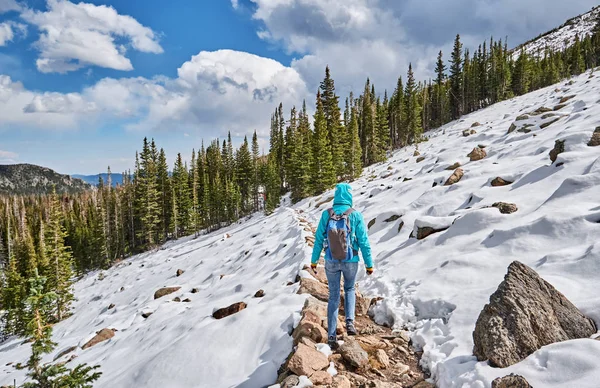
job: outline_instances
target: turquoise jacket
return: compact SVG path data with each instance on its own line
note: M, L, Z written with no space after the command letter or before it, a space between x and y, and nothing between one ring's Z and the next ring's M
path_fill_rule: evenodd
M373 264L370 244L368 238L367 229L362 214L355 210L349 217L350 225L352 235L351 239L353 248L357 253L359 248L367 268L372 268ZM350 184L344 183L339 183L336 187L333 205L333 209L336 214L341 214L353 206L353 201ZM316 233L311 262L317 263L323 249L323 244L326 237L326 229L329 218L328 210L325 210L322 214ZM359 262L359 258L357 254L351 259L344 262Z

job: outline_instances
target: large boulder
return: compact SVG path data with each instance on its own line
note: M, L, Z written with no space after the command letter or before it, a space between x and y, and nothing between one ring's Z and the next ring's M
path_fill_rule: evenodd
M345 376L341 375L338 375L333 377L333 382L331 386L333 388L351 388L351 383L349 379Z
M328 287L322 283L316 280L305 278L300 279L300 287L297 294L309 294L322 301L328 301L329 294Z
M531 386L524 377L518 375L510 374L510 375L503 377L498 378L492 381L492 388L532 388Z
M363 368L369 365L369 358L368 353L364 350L362 348L358 342L352 338L348 337L344 337L344 344L339 348L339 352L345 360L353 366L357 368Z
M115 336L115 330L113 329L106 328L97 332L97 334L90 340L85 344L82 347L83 351L84 350L93 346L99 343L107 340Z
M478 319L473 333L474 345L473 353L479 361L489 360L490 365L504 368L519 362L543 346L566 340L589 337L596 332L596 325L591 319L583 315L566 297L545 281L534 270L519 262L511 262L504 280L490 298L490 303L485 306Z
M247 307L247 304L243 302L239 302L231 305L227 307L219 309L213 312L213 317L216 319L221 319L239 312L243 310Z
M322 327L320 322L315 322L313 313L309 312L300 322L292 334L295 344L299 343L301 339L305 337L310 339L317 343L323 343L327 342L328 335L326 330Z
M180 287L163 287L155 292L154 297L154 299L158 299L166 295L168 295L177 291L182 288Z
M457 168L453 173L446 181L444 185L449 186L454 184L460 181L464 175L464 173L462 169L461 168Z
M299 343L296 351L290 359L289 359L287 367L293 373L299 376L303 375L308 377L312 376L315 372L325 369L329 366L328 358L322 353L302 343Z
M479 147L475 147L467 156L469 157L471 161L477 161L482 159L486 157L487 155L486 151L483 149Z
M587 144L587 145L592 147L595 146L600 146L600 127L597 127L594 132L591 139L590 140Z

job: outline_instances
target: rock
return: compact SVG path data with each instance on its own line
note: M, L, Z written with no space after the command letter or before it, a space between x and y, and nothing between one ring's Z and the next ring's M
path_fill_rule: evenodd
M402 385L396 383L377 380L373 380L361 385L361 388L402 388Z
M85 344L82 347L83 351L84 350L93 346L94 346L99 343L107 340L115 336L115 330L107 328L105 328L97 332L96 336L95 336Z
M214 312L213 313L213 317L217 319L221 319L239 312L243 310L247 307L247 304L243 302L239 302L231 305L227 307L219 309Z
M453 173L446 181L444 185L445 186L449 186L454 184L460 181L464 175L464 173L462 169L461 168L457 168Z
M563 104L570 100L571 99L577 96L575 95L568 95L570 96L565 96L560 99L559 104Z
M315 385L328 385L332 384L333 380L332 376L327 372L325 371L316 371L310 378L311 382Z
M556 140L555 143L554 147L549 153L550 158L553 164L556 161L558 154L563 153L565 149L564 147L565 141L563 140Z
M320 282L315 280L306 278L302 278L300 281L300 287L297 294L309 294L322 301L328 302L329 294L328 287Z
M440 229L435 229L431 227L421 227L417 229L417 234L416 238L419 240L423 239L435 233L441 232L447 229L448 228Z
M532 388L531 386L524 377L515 374L511 374L505 377L497 378L492 381L492 388Z
M492 205L492 207L498 208L502 214L511 214L517 211L518 209L517 205L516 204L501 202L497 202Z
M153 311L146 311L148 312L143 312L141 315L142 317L146 319L153 314Z
M394 373L394 374L399 375L403 375L409 372L410 371L410 367L407 365L402 363L398 363L393 367Z
M491 296L490 301L479 315L473 335L474 343L474 354L479 361L489 360L491 366L504 368L519 362L543 346L570 339L587 338L596 332L596 325L591 319L585 316L555 288L540 277L535 271L515 260L508 268L508 272L503 281Z
M556 116L556 114L554 113L548 113L543 115L542 115L541 119L544 120L545 120L552 117Z
M191 291L192 294L200 292L199 291L199 289L197 288L193 288Z
M56 361L66 355L76 350L77 348L77 346L72 346L58 353L53 359L53 361Z
M478 122L474 122L471 126L472 128L475 127L481 126L482 125Z
M289 360L287 366L290 371L297 375L304 375L310 377L316 372L324 369L329 366L329 361L325 355L315 349L300 343L295 352Z
M404 225L404 221L401 221L398 227L398 228L397 232L399 233L402 229Z
M376 359L383 369L387 369L390 365L390 361L388 356L386 352L385 351L381 349L377 349L375 353L375 357Z
M526 114L522 114L524 115L519 115L516 119L515 121L520 121L529 119L529 116Z
M173 300L173 302L181 302L181 298L179 297L175 297Z
M181 301L184 303L190 303L191 301L191 299L187 298Z
M508 133L509 134L516 130L517 128L516 124L514 123L513 122L509 128Z
M391 216L385 220L383 221L387 223L396 221L397 220L402 217L399 215L393 215Z
M256 298L261 298L265 296L265 294L264 290L261 289L257 291L254 296Z
M417 150L415 150L413 154L414 157L420 156L420 152Z
M552 109L542 106L535 110L536 111L531 112L532 115L539 115L544 113L551 112L552 110Z
M368 230L369 229L375 224L376 220L376 218L372 218L374 219L370 220L367 226L368 226Z
M473 129L471 129L470 132L471 135L473 135L477 133L477 131Z
M540 128L543 129L551 125L560 120L560 117L553 120L547 122L540 125Z
M303 315L307 314L307 313L311 312L318 317L320 317L318 323L322 320L327 318L327 303L317 299L313 296L309 296L306 300L302 311Z
M351 388L351 383L349 379L345 376L341 375L336 375L338 376L333 377L333 381L331 387L334 388Z
M108 307L107 309L109 310L114 308L115 306L115 304L111 303Z
M323 343L327 342L327 331L322 327L320 322L315 323L309 319L302 319L299 324L294 331L292 335L295 344L298 344L303 337L309 338L317 343Z
M344 337L344 344L339 348L339 352L345 360L355 367L360 368L366 367L369 363L369 358L367 352L363 350L357 341L349 337Z
M556 105L553 109L553 111L557 111L560 110L566 106L568 104L558 104L560 105Z
M457 162L452 165L446 168L445 170L455 170L460 167L461 167L461 164L458 162Z
M166 295L168 295L177 291L181 289L181 287L165 287L156 291L154 295L154 299L158 299Z
M412 387L413 388L435 388L435 385L426 381L422 381Z
M491 186L496 187L509 185L513 183L512 181L507 181L500 177L497 177L491 181Z
M178 277L182 275L185 271L181 269L178 269L176 272L176 276Z
M356 294L356 304L355 311L357 315L367 315L368 311L370 307L371 299L366 297L361 296L357 289Z
M300 343L301 343L312 348L316 348L316 342L315 342L311 339L307 337L302 337L299 342Z
M423 156L421 156L417 158L416 161L418 163L419 163L425 160L425 157Z
M281 388L293 388L297 386L300 382L299 377L295 375L291 375L287 377L280 383Z
M468 137L470 135L470 131L467 129L465 130L463 130L462 134L464 137Z
M485 150L478 147L475 147L467 156L469 157L471 161L477 161L482 159L486 157L487 155L486 151Z
M324 284L328 284L324 266L318 266L317 268L317 272L316 274L314 273L309 265L304 265L303 270L307 271L319 281Z
M587 145L592 147L599 146L600 146L600 127L596 127L591 139L587 144Z

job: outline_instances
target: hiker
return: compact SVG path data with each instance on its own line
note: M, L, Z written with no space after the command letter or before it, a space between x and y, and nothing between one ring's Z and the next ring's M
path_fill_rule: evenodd
M340 297L340 285L341 277L343 273L345 299L344 307L346 322L346 330L348 335L356 335L357 331L354 324L356 299L355 294L355 281L359 265L358 248L361 251L368 275L373 274L373 265L367 231L362 214L352 208L353 202L350 184L341 183L336 186L333 207L323 212L316 233L311 263L311 268L316 275L317 265L323 248L325 248L325 270L329 286L328 317L328 344L333 349L337 348L336 334Z

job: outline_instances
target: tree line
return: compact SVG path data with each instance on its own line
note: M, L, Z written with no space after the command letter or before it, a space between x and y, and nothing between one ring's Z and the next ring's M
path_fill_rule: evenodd
M0 302L2 333L29 336L27 327L31 319L31 295L43 285L42 293L51 293L51 302L44 304L44 320L51 324L68 317L73 299L72 284L78 276L92 270L107 268L126 257L158 247L168 240L215 230L263 209L268 215L279 205L281 196L289 191L293 203L324 192L340 181L351 181L360 175L364 167L384 161L390 151L426 140L424 133L481 108L547 86L600 64L600 29L596 27L593 34L562 50L533 55L509 50L506 41L490 39L471 52L463 47L458 34L447 65L441 51L435 61L435 79L417 82L410 64L405 79L399 78L392 92L379 93L368 78L361 95L350 94L341 102L328 66L316 94L312 123L304 100L300 109L292 106L287 115L280 103L271 117L268 155L261 155L256 130L250 142L246 137L238 148L234 148L230 134L224 141L216 140L194 152L189 163L178 154L174 165L169 168L165 151L158 148L153 140L144 139L141 152L135 155L135 169L123 173L123 184L113 187L109 173L106 183L101 178L96 190L70 195L0 196Z

